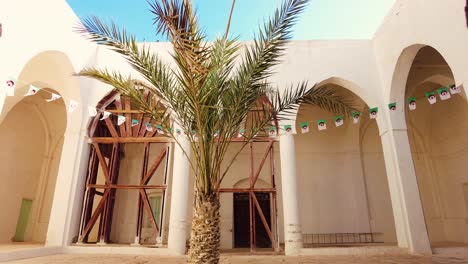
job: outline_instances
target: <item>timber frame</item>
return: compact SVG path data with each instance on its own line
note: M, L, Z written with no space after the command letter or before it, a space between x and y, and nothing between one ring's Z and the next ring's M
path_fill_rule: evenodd
M112 220L116 191L125 189L137 191L139 195L138 202L137 225L135 232L135 244L141 244L144 211L151 224L152 236L158 244L161 240L163 227L164 212L167 192L168 165L172 141L168 138L158 134L156 129L147 130L145 123L152 121L140 112L132 109L131 101L115 92L111 92L96 106L101 112L106 111L119 115L125 116L126 122L118 127L116 115L103 119L100 113L92 119L89 126L89 142L91 146L82 212L78 239L78 243L88 243L88 236L95 225L98 229L98 243L109 243L112 224ZM122 157L124 144L143 144L144 148L143 165L139 184L125 185L118 183L120 163ZM160 218L161 227L153 214L147 192L149 190L160 190L162 194L162 208ZM164 171L161 185L148 185L156 171L160 166ZM152 144L157 144L164 146L153 162L149 160L150 149ZM97 184L99 169L104 178L104 184ZM138 124L132 126L132 119L138 120ZM99 198L99 202L95 205L95 198Z
M276 199L277 193L275 178L274 147L275 140L270 138L254 138L252 141L248 142L250 163L249 184L249 188L220 188L219 190L220 194L225 193L249 193L249 206L250 242L250 254L256 254L256 233L255 218L259 216L271 242L272 248L276 254L280 252L278 229L277 220L278 216ZM270 194L271 226L269 226L267 220L255 194L257 192L262 192ZM256 184L263 169L265 169L265 165L268 161L269 165L269 188L257 188ZM254 151L253 151L255 143L263 143L267 143L262 159L256 168L255 166L254 161ZM242 140L238 140L234 139L230 142L235 143L245 142Z

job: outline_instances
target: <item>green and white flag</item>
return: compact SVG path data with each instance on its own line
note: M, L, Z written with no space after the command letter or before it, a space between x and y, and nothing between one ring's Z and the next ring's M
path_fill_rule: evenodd
M132 119L131 122L131 126L133 127L139 124L139 121L136 119Z
M74 100L70 100L68 108L68 112L70 113L74 112L77 108L78 106L78 102Z
M322 119L321 119L317 121L318 130L320 131L325 130L327 129L326 124L326 120Z
M29 88L28 92L23 96L29 96L34 95L41 89L33 85L30 85Z
M52 92L51 97L50 99L46 99L46 102L50 102L60 99L61 97L59 94L53 93Z
M388 107L390 111L396 111L396 102L388 104Z
M341 116L335 116L334 119L336 128L337 127L339 127L343 125L344 123L344 117L340 115Z
M103 114L102 118L99 120L103 120L108 118L111 114L110 112L106 111L104 111Z
M179 135L181 135L182 131L181 133L181 129L177 128L176 130L176 134Z
M416 109L416 97L412 97L407 99L409 110L411 111Z
M5 85L5 90L6 96L14 96L14 92L16 84L16 79L12 78L10 78L6 80Z
M97 115L97 111L95 107L89 106L88 107L88 112L89 116L94 117Z
M269 137L276 137L277 134L276 127L272 126L269 128L269 133L268 131Z
M358 124L360 119L361 113L356 111L354 111L353 113L352 111L353 122L354 124Z
M461 93L461 89L462 85L458 86L456 86L455 84L450 87L450 91L452 95L456 94L460 94Z
M238 138L240 138L244 136L245 134L245 129L240 129L238 134Z
M156 127L158 135L159 134L164 134L163 128L162 125L157 125Z
M308 133L309 131L309 123L307 122L304 122L300 123L300 125L302 134Z
M291 134L292 132L292 126L290 125L284 125L284 129L286 133L287 134Z
M145 127L148 132L152 132L153 131L153 127L151 123L149 122L148 121L145 125Z
M436 103L437 101L436 97L434 92L429 92L425 94L426 97L431 105Z
M219 132L221 131L217 130L214 132L214 137L218 137L219 136Z
M368 111L370 111L370 119L376 119L377 117L378 111L378 107L374 107L376 108L372 108Z
M117 121L117 125L119 126L126 122L126 117L121 115L118 115Z
M451 98L450 92L449 92L448 88L444 87L443 87L439 89L437 89L437 91L441 99L442 100L446 100Z

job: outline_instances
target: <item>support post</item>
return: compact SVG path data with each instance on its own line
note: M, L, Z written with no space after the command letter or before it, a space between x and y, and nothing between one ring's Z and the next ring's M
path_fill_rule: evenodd
M294 138L292 134L280 135L280 147L281 169L282 198L283 202L284 227L285 237L285 255L298 255L303 247L302 234L300 221L299 208L298 193L296 169L295 148Z
M181 146L175 144L173 168L172 187L170 217L168 240L168 247L172 254L177 255L184 255L186 251L187 230L188 218L187 212L188 208L189 180L190 170L190 164L188 159L183 150L190 156L190 143L187 137L182 134L178 139Z
M382 132L381 137L391 198L395 221L395 225L397 232L397 238L399 247L408 248L411 253L431 254L432 252L428 236L419 190L410 147L406 129L393 129Z

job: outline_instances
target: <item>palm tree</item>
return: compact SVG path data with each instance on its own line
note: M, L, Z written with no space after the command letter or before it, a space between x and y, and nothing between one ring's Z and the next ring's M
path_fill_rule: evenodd
M83 20L79 27L78 31L94 42L108 47L122 55L140 76L136 78L105 69L85 68L78 75L93 78L110 85L123 95L129 97L142 113L152 118L154 123L161 124L171 138L180 145L179 138L170 126L171 121L182 129L189 139L193 158L190 162L195 175L195 204L189 250L189 263L218 263L220 240L219 213L220 205L218 189L230 166L221 172L221 166L229 145L230 139L237 136L240 128L249 115L249 125L245 127L245 146L256 135L263 132L265 127L277 124L277 120L289 118L301 103L310 103L330 111L349 114L354 108L330 88L317 89L304 82L280 90L268 81L274 73L274 67L281 63L281 57L291 36L292 28L309 0L285 0L270 19L259 30L253 43L245 44L228 36L230 18L225 34L212 42L208 42L198 22L198 17L189 0L153 0L150 5L157 33L167 38L172 45L172 62L163 61L158 54L150 50L149 45L137 42L136 38L114 23L107 25L94 16ZM239 151L228 164L232 164ZM147 100L148 93L151 100Z

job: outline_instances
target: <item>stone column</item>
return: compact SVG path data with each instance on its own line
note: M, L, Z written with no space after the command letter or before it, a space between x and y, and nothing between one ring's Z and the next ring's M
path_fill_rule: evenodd
M182 149L183 148L190 157L190 142L186 136L179 136L178 140L181 146L175 144L173 167L172 187L171 198L170 218L168 240L168 247L172 254L177 255L184 255L186 252L186 247L188 219L187 213L188 209L190 165L189 161Z
M292 134L280 135L280 139L281 176L282 196L283 206L284 224L285 240L285 255L298 255L303 247L299 210L298 191L296 170L295 147L294 138Z
M410 147L406 129L394 129L388 130L381 134L382 143L391 198L394 215L396 232L399 246L404 248L408 248L410 252L428 254L432 253L426 227L422 205Z

